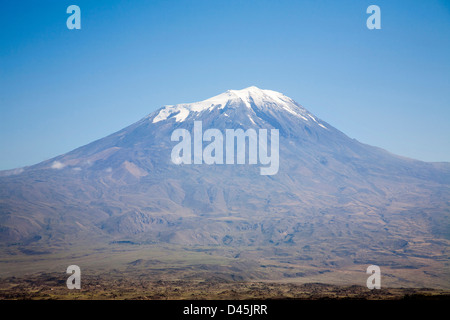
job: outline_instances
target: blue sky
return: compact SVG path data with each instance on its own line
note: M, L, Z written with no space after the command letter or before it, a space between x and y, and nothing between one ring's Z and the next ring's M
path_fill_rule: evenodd
M240 89L253 85L282 92L294 99L317 116L359 141L384 148L393 153L427 161L450 161L450 1L442 0L420 1L381 1L377 0L321 1L210 0L206 1L77 1L18 1L3 2L0 15L0 170L34 164L66 152L112 133L136 121L165 104L200 101L230 89ZM66 9L71 3L81 7L81 30L68 30L66 26ZM381 8L381 30L367 30L367 6L375 4Z

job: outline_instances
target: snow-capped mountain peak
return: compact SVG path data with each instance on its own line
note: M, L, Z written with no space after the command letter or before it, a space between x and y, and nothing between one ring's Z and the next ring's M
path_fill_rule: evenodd
M311 121L316 123L321 127L326 128L323 124L304 108L292 99L277 91L261 89L255 86L252 86L247 88L239 90L230 90L205 100L187 104L167 105L157 111L157 115L153 117L152 122L155 123L166 120L170 118L174 118L176 122L181 122L185 120L194 113L198 114L206 111L210 111L216 108L221 109L228 107L238 108L243 107L248 108L251 114L254 114L254 110L265 113L287 112L292 116L299 118L307 122ZM250 115L249 116L251 121L254 122Z

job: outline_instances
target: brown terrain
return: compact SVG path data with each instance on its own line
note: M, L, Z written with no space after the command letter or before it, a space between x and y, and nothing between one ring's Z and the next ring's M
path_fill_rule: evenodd
M385 300L413 299L450 300L450 290L442 290L427 288L395 288L372 290L362 286L343 286L314 283L298 284L290 283L254 282L234 282L191 280L193 281L154 281L143 278L131 279L127 276L105 277L89 277L83 280L82 290L70 290L66 288L65 278L56 274L42 274L42 275L25 279L11 278L4 280L0 283L0 300L7 299L45 300L49 299L58 300L158 300L240 300L293 299L306 300L329 299Z

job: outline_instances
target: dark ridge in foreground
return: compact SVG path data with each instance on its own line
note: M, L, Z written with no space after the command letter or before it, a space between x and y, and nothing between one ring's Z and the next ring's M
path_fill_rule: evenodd
M344 299L359 300L401 300L408 299L431 300L450 300L450 291L425 288L383 288L379 290L371 290L362 286L343 286L315 283L302 284L228 281L192 281L180 280L174 281L148 280L144 278L127 279L109 276L101 277L84 277L81 290L70 290L66 288L66 278L60 274L43 274L43 275L20 278L13 277L1 280L0 285L0 300L131 300L254 300L280 299L317 300L327 299L338 300Z

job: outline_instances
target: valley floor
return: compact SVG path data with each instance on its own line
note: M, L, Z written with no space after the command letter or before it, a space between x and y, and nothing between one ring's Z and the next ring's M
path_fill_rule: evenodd
M44 250L38 246L5 246L0 248L0 299L205 299L360 299L450 298L448 259L427 259L421 257L407 260L379 254L381 273L381 290L369 290L366 286L368 261L347 256L336 260L326 251L310 250L307 255L293 251L292 247L261 247L245 248L221 246L185 246L161 244L131 244L127 242L106 244L102 246L86 244L73 247L48 247ZM66 286L67 275L66 270L69 265L78 265L81 270L81 290L69 290Z

